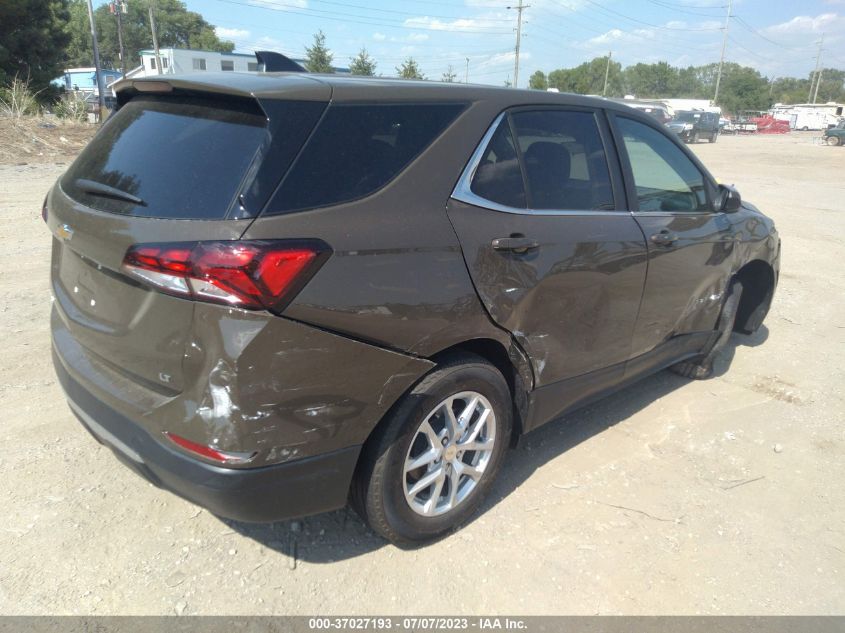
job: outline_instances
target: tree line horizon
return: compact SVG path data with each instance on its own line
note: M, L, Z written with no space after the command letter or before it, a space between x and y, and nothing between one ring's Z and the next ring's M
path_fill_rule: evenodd
M43 98L51 97L50 81L59 76L64 68L94 65L86 0L5 0L0 7L0 86L19 76L27 77L35 91L42 91ZM543 90L554 88L562 92L599 95L604 93L607 72L607 97L634 96L645 99L670 98L713 99L718 63L684 67L674 66L665 61L633 64L625 67L603 55L572 67L560 67L547 73L537 69L529 78L529 88ZM767 78L755 69L728 61L723 68L718 104L726 111L734 113L746 110L767 110L775 103L807 103L811 87L812 73L806 78L790 77ZM103 67L132 69L139 64L138 51L152 48L148 4L129 0L126 13L122 14L125 60L121 61L116 18L105 3L94 10ZM235 43L219 38L214 27L198 13L189 11L182 0L157 0L156 21L160 48L189 48L232 53ZM305 67L310 72L333 72L335 56L328 47L325 34L321 30L314 34L312 44L304 47ZM845 101L845 69L823 68L818 93L818 103ZM349 61L349 70L353 75L376 76L380 65L364 46ZM410 79L428 79L418 61L410 54L395 69L395 76ZM450 64L438 81L458 82L458 71Z

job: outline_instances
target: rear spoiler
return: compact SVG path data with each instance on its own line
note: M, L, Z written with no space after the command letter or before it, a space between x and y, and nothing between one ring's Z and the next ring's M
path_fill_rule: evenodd
M263 71L268 72L308 72L303 67L284 55L270 51L256 51L255 55L259 63L263 65Z

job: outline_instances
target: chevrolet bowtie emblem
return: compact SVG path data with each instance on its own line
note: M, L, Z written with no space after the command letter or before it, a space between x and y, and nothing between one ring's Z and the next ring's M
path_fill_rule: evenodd
M67 224L61 224L55 229L55 234L60 240L65 241L69 241L72 237L74 232L72 228Z

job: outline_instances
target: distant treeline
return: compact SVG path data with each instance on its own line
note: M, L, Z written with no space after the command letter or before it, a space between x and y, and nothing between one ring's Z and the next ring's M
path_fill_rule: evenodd
M690 98L713 99L718 67L717 63L700 66L676 67L664 62L649 64L640 63L623 68L620 63L611 61L608 76L607 97L619 97L633 95L639 98ZM719 104L726 112L738 112L744 110L765 110L775 103L807 103L812 77L802 78L783 77L771 80L752 68L729 62L724 64L720 87ZM561 68L547 73L537 70L530 78L529 87L536 89L556 88L561 91L585 94L603 94L608 57L599 57L572 68ZM845 70L825 68L822 72L817 101L822 103L830 101L841 102L845 99Z

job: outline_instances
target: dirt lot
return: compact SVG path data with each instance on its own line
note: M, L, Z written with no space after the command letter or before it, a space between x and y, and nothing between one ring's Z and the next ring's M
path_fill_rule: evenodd
M0 614L288 614L379 613L766 614L845 613L845 265L845 149L813 145L810 133L783 137L726 137L694 148L715 173L776 219L783 241L782 281L765 328L753 338L735 337L710 381L689 382L665 371L531 435L518 450L512 451L494 493L474 522L450 538L414 552L397 549L370 535L353 513L339 512L292 523L257 527L228 523L141 480L91 439L69 412L51 371L48 334L48 268L50 239L38 215L43 196L66 164L31 164L23 155L0 168L0 330L5 334L0 356L0 493L5 509L0 532Z

